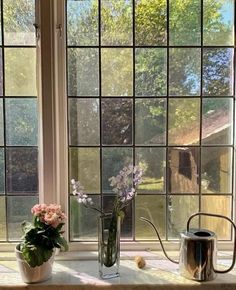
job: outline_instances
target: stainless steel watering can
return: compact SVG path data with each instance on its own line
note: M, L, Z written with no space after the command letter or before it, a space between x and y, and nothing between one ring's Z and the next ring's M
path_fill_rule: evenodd
M217 273L226 273L233 269L235 263L236 251L236 226L233 221L229 218L221 215L199 212L190 216L187 222L187 228L185 232L180 233L180 250L179 261L175 261L168 256L165 250L159 234L154 224L149 220L143 217L140 219L151 225L155 231L160 242L161 247L165 255L170 261L174 263L179 264L179 271L182 276L189 279L199 281L206 281L213 280L216 276ZM215 233L211 231L203 229L189 229L190 221L196 216L201 216L199 215L221 218L225 219L231 223L234 228L234 248L232 262L231 266L225 270L220 270L216 269L217 251L217 238Z

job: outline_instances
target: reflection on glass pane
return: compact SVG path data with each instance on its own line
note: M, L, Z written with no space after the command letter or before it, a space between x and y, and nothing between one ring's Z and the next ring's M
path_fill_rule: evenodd
M35 205L34 204L38 203L38 197L26 196L17 196L19 197L13 196L15 197L8 197L7 200L7 220L8 230L9 240L14 241L14 240L18 240L22 237L21 222L25 220L31 222L32 220L31 208Z
M37 99L26 99L21 98L21 99L5 99L6 119L6 141L7 145L37 145L38 125L38 120L37 115L38 111L37 104Z
M201 50L197 48L171 48L170 51L170 58L169 81L169 88L171 96L177 96L200 95L200 86L201 64Z
M167 15L166 17L167 11L167 7L166 0L154 0L150 1L142 0L136 0L135 15L136 19L135 20L135 29L136 45L166 45L167 34L166 29Z
M166 99L136 99L135 106L135 140L136 144L142 145L153 144L165 144L166 140L166 135L165 137L166 129Z
M168 199L168 220L167 218L168 226L168 238L171 239L176 239L180 238L180 232L186 230L186 226L188 219L194 212L198 212L199 206L199 197L191 195L185 195L183 196L169 196ZM198 219L196 216L191 223L191 228L198 228L199 226Z
M7 148L6 151L6 192L9 194L38 194L38 150L35 148L30 148L24 147L26 148Z
M67 37L68 45L89 46L98 45L98 0L85 0L81 1L75 0L67 0Z
M233 93L233 49L229 48L205 48L203 56L203 91L204 95L209 96L231 96Z
M103 144L115 144L119 145L126 144L132 144L132 100L118 98L120 99L103 99L102 102L102 140Z
M169 137L168 142L172 145L193 145L199 143L200 128L200 99L196 98L195 99L187 98L177 98L175 99L170 99L169 104Z
M165 214L165 196L151 195L153 196L147 196L137 195L135 203L135 236L136 240L148 240L146 239L156 240L157 238L155 233L151 227L144 222L140 220L141 216L146 218L153 222L157 228L159 232L161 237L164 238L165 236L165 225L166 221Z
M132 203L131 203L123 209L123 211L125 215L124 219L121 224L121 238L123 239L127 239L132 238ZM103 211L106 212L112 212L115 197L113 196L108 196L104 195L103 198Z
M91 99L85 98L83 99L69 99L69 145L99 145L99 99Z
M4 100L0 99L0 146L3 146L4 144L4 127L3 112L3 101Z
M5 241L6 239L6 216L5 201L5 197L0 197L0 241Z
M98 49L94 48L69 48L68 51L68 92L69 96L97 96L99 92L99 80L98 53Z
M137 193L164 193L165 189L165 183L164 179L165 173L165 155L166 153L164 148L136 148L136 155L135 160L136 164L143 168L144 172L142 180L144 181L138 186Z
M105 96L131 96L133 93L133 73L132 52L132 48L103 48L101 51L101 63L102 95Z
M158 48L137 48L135 54L136 54L135 61L135 92L136 96L157 96L166 95L166 49Z
M224 98L203 98L202 104L203 108L202 127L202 144L232 144L233 110L233 100Z
M0 47L0 96L3 96L3 74L2 59L2 50ZM0 32L1 34L1 30ZM0 37L1 39L1 35Z
M103 174L102 178L102 182L103 192L106 193L110 193L112 192L112 188L110 187L110 183L109 179L110 177L118 175L120 170L125 166L132 164L132 148L103 148L102 155Z
M203 39L204 45L213 45L211 46L218 45L234 45L234 0L224 0L220 1L204 0L203 3Z
M4 39L5 45L35 45L35 29L33 25L35 22L35 0L16 0L18 1L12 0L8 0L3 2L3 7L4 29Z
M206 147L201 150L202 157L201 155L202 162L201 163L201 184L202 192L210 194L211 193L232 193L232 148L222 147Z
M3 148L0 148L0 194L4 194L5 190L5 165L4 150Z
M5 88L6 96L37 96L36 89L36 48L5 48Z
M202 196L201 199L202 200L201 207L201 211L204 212L213 213L223 215L228 217L231 218L231 197L229 196ZM231 230L230 232L231 227L229 222L225 220L217 218L207 217L203 217L201 218L202 224L201 222L202 228L204 228L210 230L216 233L218 239L226 240L227 238L229 241L231 234L230 236Z
M97 240L97 220L99 213L88 208L87 208L81 204L80 205L75 197L70 197L70 241L86 241ZM96 195L91 196L96 207L100 208L100 196Z
M201 0L171 0L170 3L170 41L170 45L200 45L201 43Z
M132 45L132 21L133 23L132 16L132 0L118 0L114 1L110 0L101 0L101 45Z
M199 184L198 180L199 170L199 148L195 147L187 148L188 147L183 148L178 147L174 148L169 148L168 153L168 158L169 188L169 193L199 193Z
M70 152L69 161L70 167L69 180L74 179L79 180L84 188L84 192L95 193L100 193L100 161L99 148L70 148Z

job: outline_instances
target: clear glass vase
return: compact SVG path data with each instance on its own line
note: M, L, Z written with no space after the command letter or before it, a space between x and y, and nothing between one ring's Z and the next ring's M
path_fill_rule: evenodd
M114 214L110 213L110 214L101 215L99 218L98 227L98 253L99 273L101 278L106 279L114 278L120 276L119 272L120 260L120 217Z

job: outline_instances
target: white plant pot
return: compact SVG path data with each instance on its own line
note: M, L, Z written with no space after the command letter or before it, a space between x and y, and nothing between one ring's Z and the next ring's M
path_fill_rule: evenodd
M24 259L21 251L19 251L19 244L18 244L15 249L16 257L18 264L18 265L22 280L26 283L35 283L44 281L50 278L52 274L52 268L54 260L54 252L51 258L46 262L44 262L41 266L31 267Z

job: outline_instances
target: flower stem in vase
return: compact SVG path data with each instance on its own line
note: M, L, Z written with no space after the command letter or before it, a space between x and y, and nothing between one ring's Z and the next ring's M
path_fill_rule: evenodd
M108 237L107 246L104 264L106 267L110 267L114 265L117 259L117 237L117 217L114 213L112 216L111 223L110 222Z

